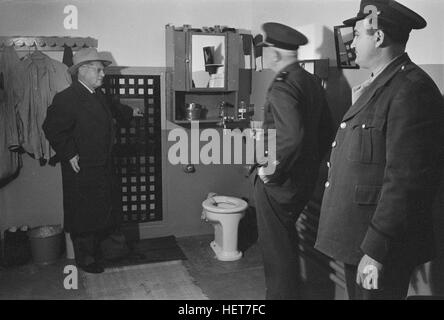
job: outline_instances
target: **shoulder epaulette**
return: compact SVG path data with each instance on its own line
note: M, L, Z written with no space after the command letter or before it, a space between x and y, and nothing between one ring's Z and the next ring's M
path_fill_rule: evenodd
M276 80L277 81L285 81L287 78L289 73L285 71L284 71L282 72L281 72L277 75Z

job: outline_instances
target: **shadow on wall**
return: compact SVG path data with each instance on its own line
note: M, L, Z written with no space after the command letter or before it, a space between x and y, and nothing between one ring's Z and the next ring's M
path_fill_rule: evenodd
M349 83L344 74L343 69L337 68L335 59L330 59L329 77L327 83L326 96L328 104L332 114L333 121L333 125L336 131L343 116L351 105L351 88ZM316 53L323 57L332 56L332 52L335 52L335 48L334 35L333 31L326 27L323 27L323 40L320 46L316 49ZM324 190L324 186L328 172L326 164L329 158L329 154L328 153L322 161L317 184L312 199L316 203L320 205L321 203Z
M0 182L0 189L4 187L18 177L18 176L20 172L20 168L18 168L14 174L4 179L1 179Z
M331 29L326 26L323 26L322 33L322 37L323 37L321 45L317 48L316 49L316 55L314 56L319 56L323 58L325 58L329 57L331 61L330 64L335 63L336 63L335 58L331 58L336 56L336 52L334 34ZM333 28L333 26L330 27Z
M326 94L328 103L331 110L334 122L335 128L337 128L343 116L351 105L351 87L344 74L343 69L337 68L336 59L334 58L330 58L329 79L328 77ZM333 31L324 26L323 31L323 40L320 46L316 49L316 53L323 57L335 57L335 44Z

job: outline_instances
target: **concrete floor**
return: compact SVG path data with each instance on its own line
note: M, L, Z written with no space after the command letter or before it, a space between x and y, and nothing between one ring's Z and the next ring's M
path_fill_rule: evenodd
M176 239L188 259L184 263L195 282L210 300L263 300L265 296L265 287L263 266L260 251L257 243L250 246L244 253L243 259L233 262L222 262L217 260L209 244L213 239L213 235L197 236ZM17 300L28 299L58 299L62 300L69 299L89 299L80 280L78 290L65 290L63 283L66 276L63 272L66 265L74 264L73 260L61 259L55 264L47 266L39 266L32 264L14 268L0 268L0 300L13 299ZM304 294L307 299L335 299L335 294L328 290L326 284L318 281L319 277L313 276L313 280L306 284ZM310 266L311 273L316 273L315 266Z
M177 241L188 259L183 262L196 283L210 300L220 300L224 299L237 300L250 299L259 300L264 299L265 288L261 255L257 243L246 251L243 258L234 262L222 262L215 259L214 254L209 245L214 235L204 235L195 237L179 238ZM0 300L46 299L50 300L55 299L65 300L70 299L89 299L80 280L78 290L66 290L63 284L65 276L64 271L65 266L74 264L73 260L61 259L56 264L45 266L38 266L31 263L23 266L11 268L0 268Z

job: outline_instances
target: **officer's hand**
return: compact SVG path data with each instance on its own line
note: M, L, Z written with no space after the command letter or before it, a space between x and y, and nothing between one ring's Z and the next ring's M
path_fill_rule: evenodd
M143 117L143 112L138 108L134 108L133 111L133 117Z
M269 179L265 173L265 168L263 167L259 167L258 170L258 174L260 178L265 184L269 182Z
M365 289L370 290L374 289L376 290L380 288L379 284L383 268L382 264L368 256L369 255L364 255L361 260L358 266L357 273L356 281L358 285L360 285Z
M79 159L79 155L74 156L72 159L69 160L69 161L74 171L77 173L80 171L80 168L78 163Z

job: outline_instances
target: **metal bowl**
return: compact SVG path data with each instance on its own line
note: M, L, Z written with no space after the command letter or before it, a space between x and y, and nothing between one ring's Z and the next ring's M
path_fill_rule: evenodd
M202 109L203 109L201 105L196 103L187 103L185 106L185 118L188 120L197 120L201 119Z

